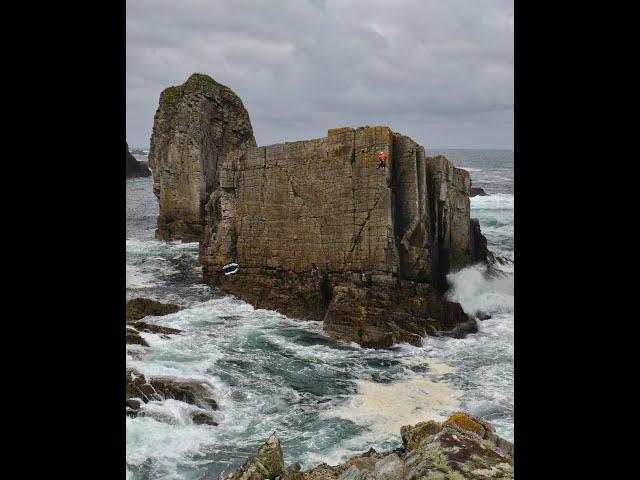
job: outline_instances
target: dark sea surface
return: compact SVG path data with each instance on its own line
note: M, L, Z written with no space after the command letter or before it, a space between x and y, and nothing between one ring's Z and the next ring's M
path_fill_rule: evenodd
M142 297L180 304L186 308L174 314L146 319L151 322L184 330L182 335L165 338L149 333L141 333L151 347L128 346L127 364L146 374L204 381L214 391L220 405L217 427L191 424L190 413L198 408L175 400L148 403L144 407L149 416L127 419L127 479L205 479L237 467L275 430L282 439L286 464L297 461L307 468L323 461L333 465L372 447L382 450L400 446L399 426L433 418L440 420L455 410L466 410L491 420L500 435L513 440L513 275L500 280L486 280L480 267L468 268L449 276L451 297L462 303L466 311L484 310L494 317L479 324L480 331L463 339L425 337L422 347L401 345L387 351L377 351L331 340L323 333L321 323L290 319L272 311L258 310L201 282L201 269L196 267L197 243L164 243L153 238L158 207L150 178L127 179L127 298ZM491 251L513 259L513 150L427 150L427 155L442 154L470 172L474 186L483 188L490 196L471 198L472 216L479 219Z

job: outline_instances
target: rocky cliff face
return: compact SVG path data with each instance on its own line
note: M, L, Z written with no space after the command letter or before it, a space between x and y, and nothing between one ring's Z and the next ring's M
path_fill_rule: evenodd
M401 428L402 447L386 452L378 452L372 449L337 466L330 466L324 463L304 472L298 463L285 468L280 440L274 433L263 446L239 468L226 477L219 477L218 480L392 480L442 479L459 480L514 479L514 445L496 435L493 427L486 421L465 413L456 413L441 423L432 420Z
M159 105L155 117L149 155L149 165L154 175L154 192L158 198L160 210L156 238L167 240L199 241L203 230L204 220L204 207L210 195L219 186L219 167L227 153L235 149L256 145L249 117L239 97L227 87L216 82L206 75L194 74L182 85L168 88L161 93Z
M418 345L425 333L445 332L453 336L476 330L475 320L466 315L459 304L445 301L446 274L465 265L486 260L486 243L477 223L471 222L469 198L471 184L468 172L456 168L444 157L426 157L423 146L385 126L332 129L325 138L260 147L243 146L229 152L217 169L219 183L212 189L205 206L206 226L200 246L200 259L205 279L261 308L275 309L287 315L324 321L325 330L336 337L355 341L364 346L387 347L402 340ZM236 275L224 276L220 268L228 262L238 262L242 267ZM386 168L379 168L379 152L388 153Z
M146 177L151 175L151 171L144 162L140 162L130 153L129 148L127 143L126 148L126 178L135 177Z

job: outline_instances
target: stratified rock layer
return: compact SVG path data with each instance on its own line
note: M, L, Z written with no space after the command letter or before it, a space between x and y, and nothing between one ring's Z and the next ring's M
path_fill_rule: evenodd
M159 200L158 228L155 237L165 240L199 241L204 223L204 206L210 195L218 186L218 168L227 153L237 148L256 145L249 117L239 97L227 87L218 83L206 75L194 74L182 85L168 88L161 93L158 108L155 117L149 155L149 165L154 175L154 192Z
M445 301L446 273L472 263L486 261L486 243L477 223L471 222L469 197L471 184L468 172L456 168L445 157L426 158L424 148L408 137L392 132L387 126L332 129L325 138L253 148L241 148L229 153L219 168L219 187L213 190L206 205L206 229L200 245L200 259L205 279L261 308L275 309L290 316L324 321L325 330L336 337L355 341L366 347L387 347L401 341L419 344L424 333L447 332L453 336L476 330L475 321L466 315L459 304ZM223 276L220 268L228 262L237 262L242 266L236 275ZM387 168L379 168L378 153L388 152ZM320 269L312 272L313 263Z
M394 451L378 452L372 449L337 466L322 464L303 472L297 463L285 469L280 440L276 435L272 435L255 456L247 460L244 465L227 476L226 480L406 480L430 479L461 480L514 479L514 448L512 444L498 436L491 425L482 419L463 413L456 413L441 423L432 420L411 426L405 426L401 428L402 447Z

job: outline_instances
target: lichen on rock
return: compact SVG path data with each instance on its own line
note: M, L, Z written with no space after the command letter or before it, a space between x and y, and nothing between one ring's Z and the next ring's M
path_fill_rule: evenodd
M373 449L354 457L339 465L331 466L324 463L305 471L300 471L299 465L295 464L285 469L280 442L276 435L272 435L255 456L251 457L239 468L227 476L227 480L414 480L434 479L463 480L513 479L513 445L496 435L492 426L487 422L475 416L459 412L440 423L433 421L421 422L413 426L405 426L401 428L402 448L386 452L377 452ZM484 437L478 433L483 432Z
M279 437L273 433L255 455L251 457L240 467L235 471L228 475L224 480L274 480L285 474L284 459ZM290 474L296 473L291 470Z

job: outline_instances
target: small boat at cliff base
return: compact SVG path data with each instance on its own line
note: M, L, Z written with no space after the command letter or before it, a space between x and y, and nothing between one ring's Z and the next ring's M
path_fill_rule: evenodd
M226 276L237 273L239 269L239 264L235 263L230 263L223 266L222 270L223 272Z

